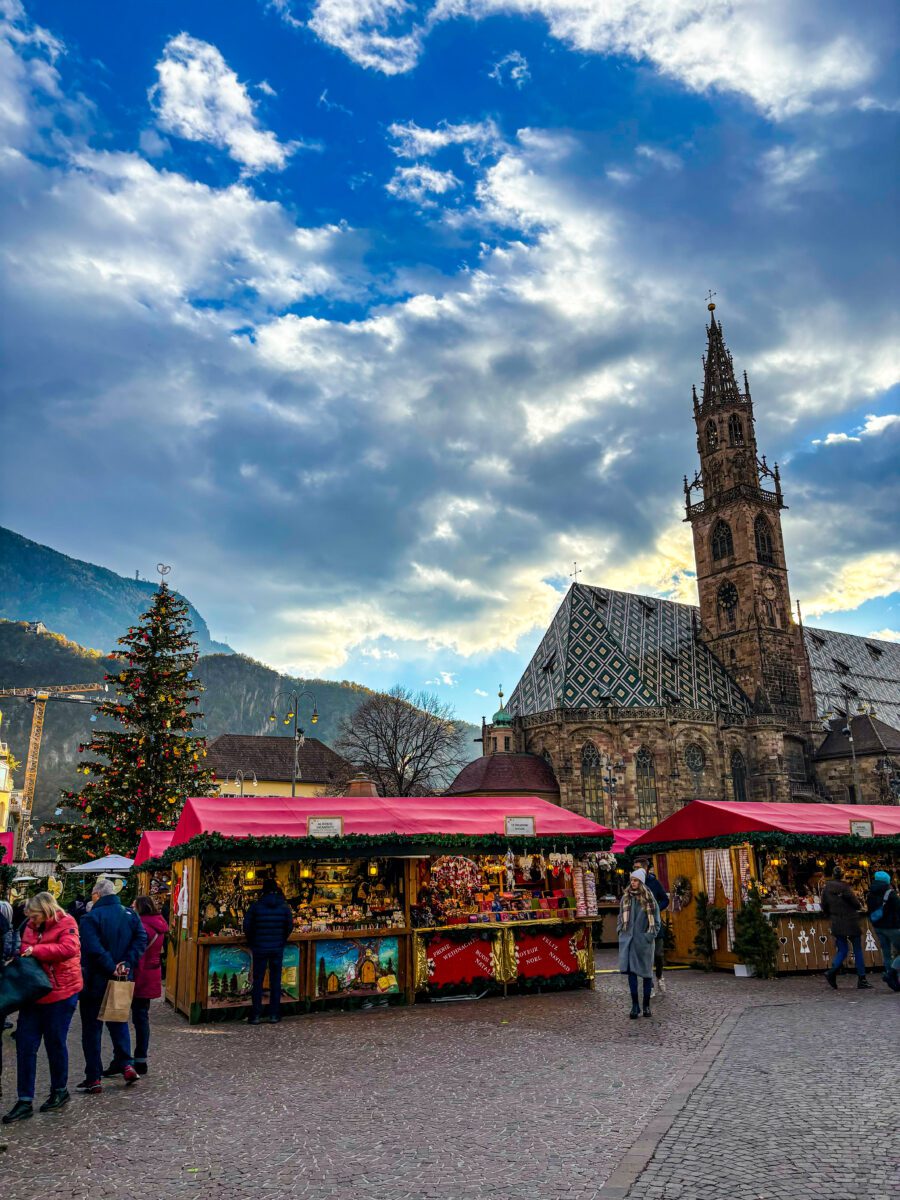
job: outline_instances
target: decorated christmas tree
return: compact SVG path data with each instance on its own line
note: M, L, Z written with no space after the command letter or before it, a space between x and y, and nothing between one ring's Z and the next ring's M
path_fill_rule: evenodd
M52 822L49 842L65 859L85 859L112 853L133 856L141 831L172 828L187 796L207 795L215 790L212 773L203 763L206 753L205 739L192 736L193 723L202 715L197 708L202 687L193 675L198 656L185 601L171 592L163 581L139 624L129 629L112 656L122 664L120 672L106 676L116 695L96 705L97 714L115 721L115 728L97 731L89 743L78 748L85 757L78 769L90 778L80 791L63 791L63 805L74 812L76 822Z
M750 886L747 897L735 920L735 931L734 952L743 963L753 968L758 978L771 978L776 974L778 941L771 923L763 910L761 894L755 883Z

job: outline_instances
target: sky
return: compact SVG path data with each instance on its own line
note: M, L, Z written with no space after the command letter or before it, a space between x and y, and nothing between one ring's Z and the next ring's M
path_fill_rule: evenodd
M791 587L811 625L900 639L900 338L898 334L898 8L888 0L605 0L288 0L133 4L0 0L0 264L4 472L0 521L31 539L118 571L152 578L159 560L207 619L213 636L278 668L305 675L434 690L468 720L493 712L498 684L511 691L578 567L580 581L694 602L693 553L683 514L682 476L697 469L690 386L701 381L709 289L738 369L749 371L760 450L782 467Z

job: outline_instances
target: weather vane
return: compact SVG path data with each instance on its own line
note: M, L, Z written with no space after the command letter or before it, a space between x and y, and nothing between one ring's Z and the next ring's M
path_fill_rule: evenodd
M577 566L577 561L573 561L573 571L569 576L575 580L577 584L577 578L579 574L583 573Z
M707 296L706 298L708 302L708 308L712 311L715 307L713 298L718 294L712 290L708 290Z
M165 583L165 578L171 571L171 566L161 563L157 563L156 570L160 577L160 587Z

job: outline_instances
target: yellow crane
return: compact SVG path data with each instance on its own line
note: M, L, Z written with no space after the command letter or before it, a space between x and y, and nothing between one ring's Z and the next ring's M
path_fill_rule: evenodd
M70 703L91 703L83 697L86 692L108 691L108 683L95 683L73 685L54 685L0 689L0 697L24 699L33 704L33 714L19 816L14 849L15 858L20 860L25 857L31 829L31 823L46 705L49 701L60 701Z

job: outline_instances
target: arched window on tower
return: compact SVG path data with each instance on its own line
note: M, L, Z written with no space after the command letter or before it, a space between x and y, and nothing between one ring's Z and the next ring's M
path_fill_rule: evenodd
M746 765L744 757L739 750L734 750L731 756L731 775L734 800L740 802L746 802L747 796L747 782Z
M649 828L659 822L659 813L655 766L652 753L646 746L642 746L635 757L637 781L637 822L639 827Z
M718 590L717 598L720 628L731 629L736 628L739 599L737 589L731 581L725 581Z
M588 742L583 747L581 759L581 777L582 795L584 806L584 815L593 820L599 820L602 813L601 788L601 760L598 750L592 743Z
M706 446L708 452L713 452L719 447L719 437L718 428L716 422L712 419L707 422L705 429L706 437Z
M723 520L719 520L713 530L711 542L712 555L714 560L720 560L724 558L733 556L734 551L732 531L729 524Z
M754 524L754 530L757 558L760 563L774 565L774 548L770 525L764 515L760 513L756 518Z
M729 441L732 446L744 446L744 434L743 425L740 416L736 413L732 413L729 417L728 423Z

